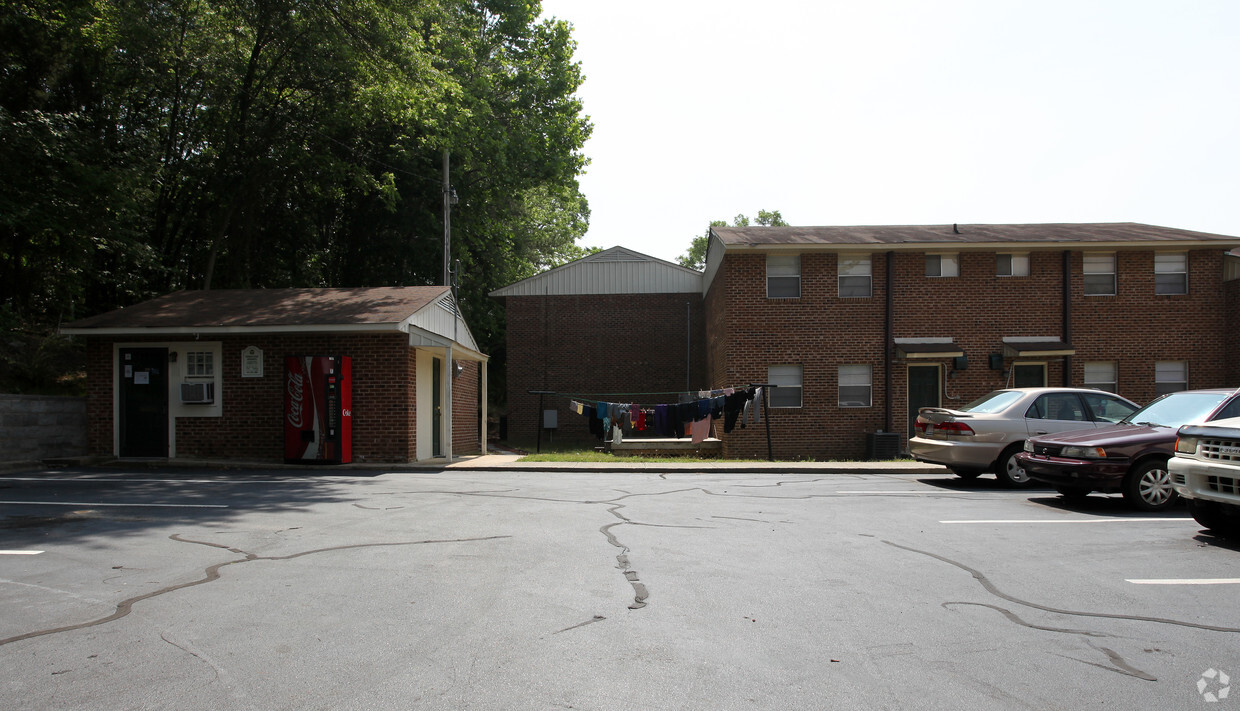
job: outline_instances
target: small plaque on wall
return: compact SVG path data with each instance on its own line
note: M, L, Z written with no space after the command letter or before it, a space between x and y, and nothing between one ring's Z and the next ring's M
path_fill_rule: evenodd
M257 347L251 346L243 350L241 356L242 360L241 377L246 378L262 378L264 373L263 356L263 351Z

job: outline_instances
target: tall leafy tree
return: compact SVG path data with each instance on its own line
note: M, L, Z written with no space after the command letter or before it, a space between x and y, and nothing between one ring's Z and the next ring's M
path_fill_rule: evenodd
M725 220L712 221L704 234L693 239L686 253L677 259L680 264L688 268L700 270L704 268L706 260L709 243L710 228L728 226ZM778 210L774 211L759 210L756 222L758 226L789 226ZM739 214L734 217L732 227L746 227L750 225L750 220L745 214Z
M516 0L337 0L328 4L278 0L16 0L0 7L0 157L6 165L32 167L0 174L0 302L8 323L50 328L58 317L87 315L173 289L251 286L350 286L439 283L442 260L442 161L446 150L460 203L452 209L453 256L460 260L463 305L486 348L502 342L502 315L486 292L581 252L574 242L584 233L590 212L576 182L587 161L581 149L592 128L575 93L582 80L568 24L540 18L539 3Z

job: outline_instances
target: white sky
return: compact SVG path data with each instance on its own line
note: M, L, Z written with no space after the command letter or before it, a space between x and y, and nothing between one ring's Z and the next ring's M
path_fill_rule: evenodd
M578 93L595 127L584 153L593 161L580 181L593 213L584 246L622 246L673 262L712 221L776 209L793 225L1091 222L1138 222L1240 236L1240 0L1037 0L817 0L627 0L542 0L544 15L570 21L586 81Z

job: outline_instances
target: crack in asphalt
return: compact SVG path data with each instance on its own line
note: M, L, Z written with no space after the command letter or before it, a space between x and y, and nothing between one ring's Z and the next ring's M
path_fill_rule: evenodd
M942 602L941 607L948 609L952 606L973 606L989 608L1000 613L1010 621L1021 626L1036 630L1079 635L1090 637L1108 637L1112 635L1094 631L1052 627L1037 625L1024 620L1009 610L995 605L983 603L958 601Z
M981 572L962 563L934 553L883 540L888 545L936 559L961 569L969 573L992 595L1016 604L1051 613L1070 616L1137 621L1171 625L1216 632L1240 633L1240 628L1216 626L1166 618L1110 613L1068 610L1048 606L1018 598L1001 591Z
M600 615L595 615L590 619L582 622L562 629L551 634L553 635L580 628L593 623L605 620L607 617Z
M38 637L100 626L128 616L134 605L145 600L214 581L220 578L220 570L226 566L255 561L285 561L320 553L352 549L422 545L440 543L476 542L512 538L508 535L453 539L432 539L417 541L350 544L311 550L283 556L262 556L222 544L183 538L177 533L168 537L175 541L222 549L244 557L215 564L206 568L201 579L167 587L123 600L117 604L114 613L91 621L34 631L0 639L0 646Z

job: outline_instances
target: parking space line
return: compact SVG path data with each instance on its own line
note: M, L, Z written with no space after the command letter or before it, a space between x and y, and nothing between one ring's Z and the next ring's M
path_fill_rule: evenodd
M933 490L923 489L917 490L838 490L834 493L841 494L923 494L940 493Z
M41 554L45 551L37 550L0 550L0 555L36 555Z
M1001 519L979 520L940 520L940 524L1049 524L1082 523L1086 524L1095 523L1139 523L1162 522L1189 522L1195 520L1186 516L1185 518L1105 518L1083 519Z
M1240 578L1221 578L1209 579L1126 579L1125 581L1133 584L1152 585L1208 585L1231 584L1240 584Z
M229 508L228 505L194 504L139 503L68 502L54 501L0 501L0 505L34 505L57 506L98 507L132 507L155 508Z

